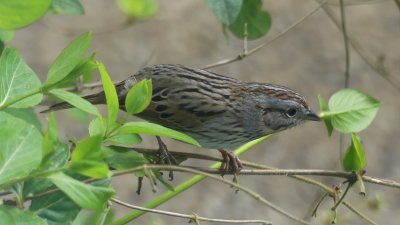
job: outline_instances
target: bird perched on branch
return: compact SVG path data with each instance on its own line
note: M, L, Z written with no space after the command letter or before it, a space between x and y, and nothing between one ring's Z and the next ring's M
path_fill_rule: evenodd
M170 64L161 64L144 68L120 83L116 84L116 88L122 110L126 109L124 105L127 93L137 81L144 79L152 79L153 93L152 100L148 108L138 115L141 118L190 135L206 148L219 149L226 163L223 169L238 172L243 167L239 159L229 151L225 150L234 148L247 142L269 134L278 132L295 126L307 120L318 121L319 117L311 110L303 96L296 92L286 87L264 83L246 82L200 69L191 68L180 65ZM83 97L94 104L106 104L105 92L101 92ZM72 106L63 102L52 106L47 111L58 110ZM162 156L172 157L158 137Z

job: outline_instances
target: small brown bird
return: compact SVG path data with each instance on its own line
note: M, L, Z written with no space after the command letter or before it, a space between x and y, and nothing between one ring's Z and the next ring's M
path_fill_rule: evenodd
M200 69L190 68L181 65L169 64L161 64L143 68L134 75L117 84L116 88L119 98L121 110L125 110L124 104L126 95L137 81L143 79L151 79L153 84L153 92L152 101L148 108L137 116L141 118L190 135L206 148L219 149L226 162L226 168L238 172L242 166L238 158L230 152L222 149L231 149L250 141L272 133L278 132L295 126L306 120L319 121L319 117L311 110L303 96L287 87L263 83L245 82ZM83 97L94 104L106 104L105 95L102 91L95 94ZM49 107L48 111L72 107L67 103L60 103Z

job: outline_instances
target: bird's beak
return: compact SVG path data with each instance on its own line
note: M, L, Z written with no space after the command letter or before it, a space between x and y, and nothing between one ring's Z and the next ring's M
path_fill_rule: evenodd
M307 111L305 115L305 120L318 121L320 121L321 120L319 116L311 110L310 109L308 110Z

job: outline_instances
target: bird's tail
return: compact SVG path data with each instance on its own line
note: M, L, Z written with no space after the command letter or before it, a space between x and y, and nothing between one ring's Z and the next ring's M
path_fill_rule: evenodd
M101 93L97 93L82 97L91 103L94 104L100 104L105 103L105 96L104 92L99 92ZM66 102L60 102L49 107L48 109L41 111L41 113L45 113L49 112L54 111L71 108L73 107L72 105Z

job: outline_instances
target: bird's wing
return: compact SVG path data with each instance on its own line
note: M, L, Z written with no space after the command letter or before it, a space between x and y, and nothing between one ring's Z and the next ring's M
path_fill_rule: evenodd
M152 67L148 67L146 71L138 74L138 79L148 78L152 78L153 88L153 94L152 101L149 107L142 113L139 116L147 120L155 122L168 127L182 131L193 131L201 127L204 122L208 120L219 116L224 113L227 109L228 100L230 96L230 82L235 81L234 79L221 77L203 70L190 69L185 67L174 65L159 65Z

